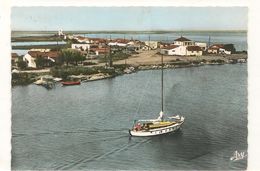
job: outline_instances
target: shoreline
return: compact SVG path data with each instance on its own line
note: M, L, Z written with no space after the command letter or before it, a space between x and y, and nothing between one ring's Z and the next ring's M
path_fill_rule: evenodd
M118 64L117 63L118 66L114 65L116 66L109 69L113 71L112 74L107 74L109 73L97 71L97 73L95 74L85 74L73 75L75 74L68 75L68 78L74 79L78 79L79 81L83 83L92 81L96 81L106 79L112 78L123 75L135 73L139 71L152 70L156 70L161 69L161 64L150 64L134 66L135 65L127 65L123 67ZM17 86L23 86L33 84L34 82L47 75L54 77L52 78L57 78L51 73L51 69L49 68L50 69L34 70L30 70L15 72L12 73L12 87ZM232 63L230 62L206 62L207 63L201 62L197 63L193 61L194 62L183 62L178 64L176 63L164 63L164 69L172 69L185 68L198 67L210 65L215 65L238 64L247 63L246 59L245 61L241 62L243 61L238 62L238 61ZM60 83L60 81L56 82L55 83L55 84ZM94 66L90 67L88 68L94 68L92 67ZM102 65L101 68L103 68ZM87 68L89 67L84 67Z

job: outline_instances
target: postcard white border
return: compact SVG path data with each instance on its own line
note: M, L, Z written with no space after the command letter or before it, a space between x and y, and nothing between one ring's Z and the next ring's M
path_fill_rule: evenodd
M249 111L248 118L249 122L248 127L248 143L249 141L248 150L249 155L248 158L248 170L253 170L260 171L260 164L258 156L260 153L259 147L260 143L259 139L260 133L260 114L259 110L260 102L260 27L260 4L255 0L186 0L155 0L151 1L143 0L131 0L127 1L117 0L98 0L94 1L88 0L54 0L56 1L48 0L4 0L0 2L0 48L1 50L0 61L0 137L1 144L0 145L0 170L10 170L11 150L11 85L10 81L11 77L10 70L10 53L11 49L10 42L10 7L13 6L179 6L204 7L211 6L224 7L249 6L248 23L248 51L249 53L248 68L249 77L248 75L249 106L248 107Z

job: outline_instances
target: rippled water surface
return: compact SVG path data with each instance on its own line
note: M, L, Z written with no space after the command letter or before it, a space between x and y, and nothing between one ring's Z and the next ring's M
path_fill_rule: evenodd
M160 110L160 70L141 71L130 75L121 76L111 79L83 83L79 86L63 87L57 85L53 90L47 90L40 86L33 85L13 87L12 93L12 169L57 169L61 170L76 169L168 169L172 170L179 169L245 169L247 165L247 158L234 162L229 160L235 150L247 151L247 64L238 64L234 65L208 66L199 67L165 70L165 110L166 114L180 113L186 117L182 130L176 133L163 136L141 138L129 137L128 130L132 125L134 119L156 118Z

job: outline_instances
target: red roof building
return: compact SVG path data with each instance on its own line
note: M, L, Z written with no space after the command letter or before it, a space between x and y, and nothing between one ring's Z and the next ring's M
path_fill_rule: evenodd
M194 46L195 44L195 42L191 41L191 40L186 38L182 36L179 38L174 40L174 44L176 45L185 46Z
M171 49L174 49L180 46L178 45L169 45L165 47L162 47L162 49L169 49L167 50Z
M191 41L191 40L186 38L182 36L181 37L174 40L175 41L182 41L180 42L187 41Z
M28 53L31 57L35 58L39 57L43 57L58 58L60 55L61 54L57 51L44 52L36 51L28 51Z
M188 46L187 49L189 51L202 51L202 49L198 46Z

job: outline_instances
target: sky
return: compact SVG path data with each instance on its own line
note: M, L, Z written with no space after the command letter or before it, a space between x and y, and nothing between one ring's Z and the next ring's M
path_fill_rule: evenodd
M11 26L12 30L49 31L62 29L66 31L80 30L85 31L140 31L163 30L171 31L180 30L247 30L247 15L248 11L247 7L13 7L11 11Z

